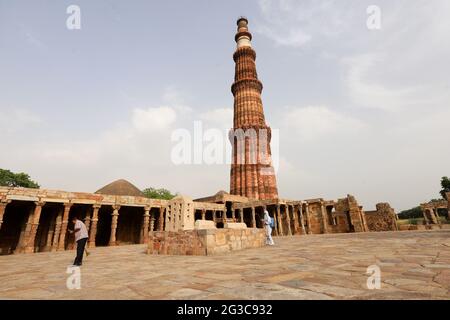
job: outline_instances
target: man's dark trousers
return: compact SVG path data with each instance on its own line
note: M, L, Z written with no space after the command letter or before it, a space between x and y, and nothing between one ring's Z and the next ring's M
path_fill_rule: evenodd
M86 243L88 239L89 238L84 238L77 241L77 253L76 257L74 261L74 265L80 265L82 264L83 256L85 248Z

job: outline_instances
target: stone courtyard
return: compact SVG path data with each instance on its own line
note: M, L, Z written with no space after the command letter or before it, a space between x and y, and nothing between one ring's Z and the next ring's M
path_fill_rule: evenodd
M272 299L450 299L450 230L414 231L313 235L284 237L275 237L276 246L251 249L213 256L167 256L146 254L147 245L136 245L92 248L82 267L81 290L70 290L66 288L66 269L72 262L75 251L47 252L22 255L0 256L0 299ZM369 290L366 284L368 278L367 267L376 264L381 268L381 289Z

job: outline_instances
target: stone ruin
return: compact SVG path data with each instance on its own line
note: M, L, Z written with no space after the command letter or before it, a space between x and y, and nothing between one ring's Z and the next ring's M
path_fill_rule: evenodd
M230 141L233 147L232 162L230 173L230 193L223 191L209 197L193 200L185 196L178 196L171 200L147 199L141 191L126 180L119 180L109 184L94 193L60 191L54 190L0 187L0 254L42 252L74 249L73 236L67 232L72 216L77 215L86 225L89 234L88 247L134 244L149 244L149 253L170 254L214 254L263 245L264 232L262 221L264 210L268 210L275 222L274 235L281 236L397 230L394 210L387 204L379 204L376 211L365 212L352 195L335 201L322 199L294 200L280 198L271 159L270 139L271 131L266 122L261 98L262 86L256 71L256 54L251 45L252 38L246 17L237 21L238 28L235 38L237 45L233 58L236 64L234 83L231 88L234 98L234 118ZM258 133L255 138L260 138L262 131L266 133L266 141L258 140L256 151L251 148L253 140L247 134L247 130ZM435 223L429 207L424 207L424 213L427 223ZM248 163L246 159L254 158L257 152L256 163ZM237 160L244 156L244 164ZM243 152L239 153L239 146L243 147Z

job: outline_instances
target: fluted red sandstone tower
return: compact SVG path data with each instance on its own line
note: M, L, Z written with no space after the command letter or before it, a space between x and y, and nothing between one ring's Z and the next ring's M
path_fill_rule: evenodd
M270 144L271 136L271 129L266 125L261 97L263 85L258 79L255 65L256 54L251 45L252 36L248 29L248 19L241 18L237 21L238 31L235 37L237 48L233 58L236 64L235 71L235 81L231 88L234 96L234 120L233 128L230 132L230 141L233 147L233 152L230 178L230 194L239 195L261 200L278 198L278 194L275 173L272 165Z

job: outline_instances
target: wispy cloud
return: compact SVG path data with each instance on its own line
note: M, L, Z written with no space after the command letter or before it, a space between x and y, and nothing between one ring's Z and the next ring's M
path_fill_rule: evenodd
M294 133L296 138L303 141L315 141L318 139L326 139L332 136L358 133L358 132L366 126L362 121L347 115L341 114L325 106L309 106L301 108L295 107L287 108L283 120L282 125L290 130L288 132Z
M308 0L304 1L288 0L260 0L259 5L263 19L257 25L256 31L260 34L269 38L278 46L301 47L313 40L324 36L335 36L345 31L346 26L345 22L354 11L344 9L349 5L333 0L326 0L318 1ZM343 10L336 10L336 6L340 6Z
M0 134L4 135L16 133L23 130L27 130L31 127L35 127L43 123L43 119L33 112L29 110L21 108L10 108L6 109L0 109Z

